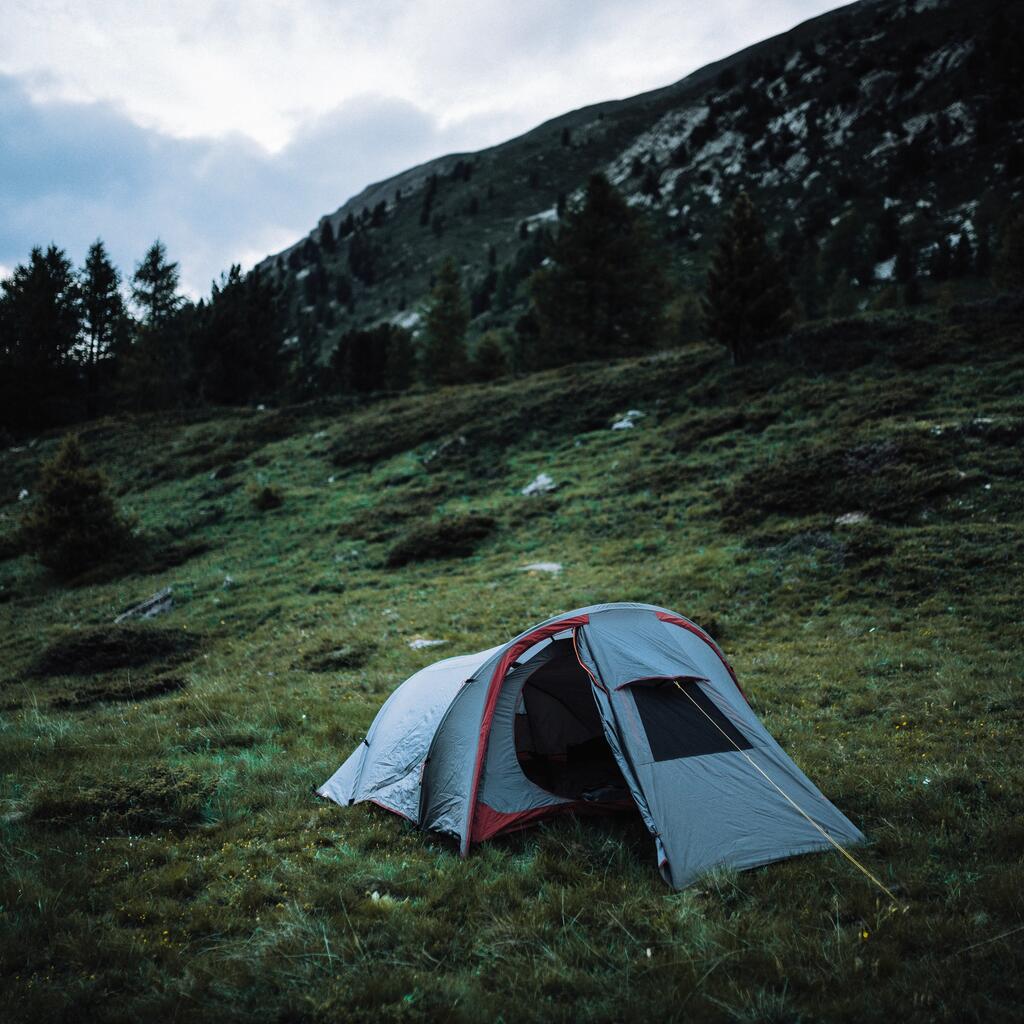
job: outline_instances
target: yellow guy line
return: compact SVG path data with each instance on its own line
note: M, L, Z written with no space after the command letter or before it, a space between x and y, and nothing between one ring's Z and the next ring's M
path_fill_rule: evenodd
M673 683L715 727L784 798L818 831L856 867L890 898L894 903L898 902L895 895L869 870L812 818L727 734L680 684L676 679Z

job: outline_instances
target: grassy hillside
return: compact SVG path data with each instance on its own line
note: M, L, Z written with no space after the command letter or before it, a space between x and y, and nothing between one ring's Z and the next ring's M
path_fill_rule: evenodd
M1021 767L1024 376L1020 303L1003 300L926 317L887 314L807 327L781 344L778 357L736 370L710 345L370 404L99 421L81 435L152 542L143 560L62 588L20 553L11 529L55 436L0 455L0 666L3 876L0 880L0 971L9 1019L326 1021L331 1020L729 1020L1018 1019L1024 964L1024 772ZM719 872L677 894L659 880L650 839L637 818L559 820L478 847L462 862L453 844L371 806L342 809L311 794L350 752L395 684L438 656L482 649L559 610L605 600L639 600L671 606L701 622L723 645L758 713L803 769L874 841L861 857L899 896L894 908L838 855L809 856L742 874ZM114 616L163 587L173 586L174 610L148 622L113 626ZM542 471L559 484L551 495L524 498L519 490ZM644 413L632 430L608 429L627 408ZM260 512L254 497L270 486L284 501ZM520 570L538 560L563 563L561 575ZM411 650L415 637L445 640L436 650Z

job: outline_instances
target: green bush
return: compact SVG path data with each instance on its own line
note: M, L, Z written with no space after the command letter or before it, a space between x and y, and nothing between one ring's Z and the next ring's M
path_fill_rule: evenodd
M162 764L136 769L131 778L85 783L66 791L50 791L37 794L30 811L30 820L55 827L96 828L115 835L188 828L200 823L204 806L215 789L215 782L194 771Z
M86 675L118 670L125 670L159 663L164 667L189 659L201 641L197 633L176 629L137 625L112 625L102 627L66 630L39 653L29 667L29 674L36 677L60 675Z
M280 489L274 485L267 485L252 488L250 492L252 505L258 511L263 512L278 508L284 503L284 498Z
M390 550L387 560L388 567L395 568L412 562L455 557L464 557L473 553L480 542L492 533L496 524L492 517L478 514L466 514L447 517L422 523L411 528Z
M37 494L23 519L21 532L27 549L45 566L61 577L70 578L102 565L121 555L132 541L132 523L119 512L109 492L109 482L103 473L88 464L84 451L77 437L69 434L63 441L55 457L42 466Z
M926 435L906 434L882 440L865 440L853 445L815 444L800 445L781 458L754 466L742 476L723 501L723 511L737 522L755 522L771 514L802 516L824 513L835 515L857 510L894 521L906 521L919 513L926 502L949 492L957 481L940 440Z

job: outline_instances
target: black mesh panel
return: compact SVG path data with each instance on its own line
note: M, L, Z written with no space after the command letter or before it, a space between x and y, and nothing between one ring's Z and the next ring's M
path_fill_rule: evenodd
M728 720L706 695L695 681L680 682L667 681L659 683L646 683L630 687L638 709L655 762L752 748L751 744Z

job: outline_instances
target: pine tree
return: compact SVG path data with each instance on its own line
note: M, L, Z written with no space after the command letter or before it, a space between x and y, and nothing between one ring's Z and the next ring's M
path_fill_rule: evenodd
M1001 287L1014 290L1024 289L1024 210L1018 210L1008 218L1002 233L997 257L995 278Z
M936 243L932 251L929 262L929 273L934 280L944 281L949 277L952 263L952 251L947 237L944 233Z
M438 184L437 174L433 172L428 179L423 191L423 196L419 222L421 226L428 226L431 222L431 215L433 203L436 195Z
M461 382L467 378L467 362L465 336L469 321L469 313L462 289L457 265L452 257L448 257L441 265L425 317L422 368L423 377L430 384L449 384Z
M120 286L120 275L109 259L102 240L97 239L90 247L80 274L81 304L83 317L84 349L84 361L86 366L89 412L94 414L101 372L128 343L129 318Z
M27 265L18 265L11 276L0 283L0 414L9 425L19 427L40 427L67 417L76 391L75 349L80 340L81 320L80 292L67 255L53 244L44 252L39 246L32 250Z
M132 296L142 313L141 322L150 329L163 328L181 307L183 300L178 292L179 284L178 263L168 262L166 248L158 238L147 251L142 261L137 267L132 280Z
M978 226L978 243L974 261L975 273L982 278L989 278L992 268L992 255L990 241L990 232L987 223Z
M472 376L479 381L487 381L499 379L509 373L509 362L505 346L500 331L491 330L484 333L477 344L472 361Z
M792 320L793 297L780 260L767 243L764 225L747 193L741 192L729 212L712 256L703 303L706 327L713 337L728 348L734 365L745 361L759 344L781 333Z
M141 314L134 343L126 358L122 386L129 403L138 408L179 404L185 397L191 370L189 363L190 335L195 319L195 311L179 293L178 264L169 261L163 244L159 239L154 242L136 268L132 281L132 297Z
M895 205L883 208L878 220L875 233L875 259L879 261L885 260L897 253L900 245L900 225L899 218Z
M358 227L353 233L349 242L348 261L349 269L353 276L367 285L372 285L376 282L377 270L378 250L367 230Z
M122 552L131 539L131 525L118 511L109 492L109 483L103 474L89 465L77 437L70 435L64 439L54 458L43 465L35 497L22 522L22 535L27 546L42 564L64 578L75 576L102 563L116 553Z
M245 403L270 394L282 383L284 369L281 347L280 312L272 286L255 269L243 277L239 265L235 264L212 288L210 302L204 309L194 337L194 364L200 396L208 401L226 404Z
M325 252L333 253L336 249L336 241L334 232L329 218L325 218L322 223L320 233L320 247Z
M895 280L902 289L903 300L906 305L910 306L919 304L921 300L921 290L917 272L917 267L915 255L909 244L904 240L902 240L897 251L894 273Z
M955 278L962 278L971 273L973 265L973 247L967 231L961 231L956 244L953 248L950 264L950 275Z
M337 387L344 392L365 393L386 390L405 390L412 382L412 373L415 361L410 331L396 325L384 323L369 329L348 332L341 337L330 358L330 369Z
M668 288L662 268L663 258L641 215L631 208L602 174L590 177L582 205L568 211L550 254L550 263L535 273L530 288L539 336L538 348L529 358L532 366L550 366L581 360L625 355L653 347L662 339Z

